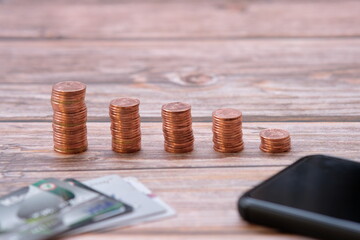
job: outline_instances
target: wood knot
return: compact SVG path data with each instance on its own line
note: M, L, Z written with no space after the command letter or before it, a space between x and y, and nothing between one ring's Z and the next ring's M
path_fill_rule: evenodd
M198 73L196 74L191 74L183 77L183 81L188 83L191 84L202 85L206 85L211 82L213 81L213 77L209 75Z
M213 75L201 73L194 73L181 75L173 73L174 74L167 74L168 79L171 81L180 85L182 85L187 86L185 85L194 86L206 86L214 83L217 81L217 77Z

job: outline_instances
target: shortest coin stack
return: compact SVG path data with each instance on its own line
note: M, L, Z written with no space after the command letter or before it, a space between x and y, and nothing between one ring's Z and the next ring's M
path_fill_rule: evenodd
M165 151L172 153L184 153L193 151L194 145L194 138L192 128L191 105L179 102L172 102L174 103L169 103L162 106L163 131L165 140L164 145Z
M87 116L87 111L85 103L85 99L86 85L80 82L68 81L64 82L60 82L54 85L52 89L51 103L53 110L53 126L54 150L60 153L71 154L80 153L86 150L88 145L87 140L87 130L86 126Z
M244 146L242 138L242 114L239 110L228 108L222 108L224 109L219 109L213 112L212 116L213 122L213 134L214 150L225 153L233 153L238 152L243 150Z
M130 153L139 151L141 148L141 134L140 123L139 106L140 102L138 99L130 98L118 98L111 101L109 108L109 113L111 121L112 145L113 151L121 153Z
M290 150L291 148L291 141L289 132L285 130L279 129L265 129L260 132L261 143L260 148L263 151L269 153L277 153L286 152Z

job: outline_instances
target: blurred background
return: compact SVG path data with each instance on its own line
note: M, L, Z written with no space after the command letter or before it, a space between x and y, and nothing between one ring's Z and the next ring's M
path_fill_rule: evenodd
M253 1L231 0L150 0L146 1L86 0L73 1L67 0L0 0L0 101L3 105L0 110L0 119L21 118L51 119L51 106L43 101L49 99L51 85L59 81L76 80L88 84L89 118L95 120L106 119L109 100L119 96L133 96L141 99L142 117L159 121L160 107L163 103L175 100L186 101L193 105L194 120L208 120L213 109L224 106L241 108L247 121L268 121L282 119L285 115L287 120L334 120L338 119L359 120L360 108L352 103L358 102L360 43L358 39L360 32L360 1L289 0Z

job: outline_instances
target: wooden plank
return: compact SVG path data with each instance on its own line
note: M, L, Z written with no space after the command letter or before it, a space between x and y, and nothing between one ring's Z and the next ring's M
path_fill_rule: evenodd
M63 155L55 153L52 149L52 135L51 123L10 123L0 124L0 131L2 135L0 142L0 170L5 173L17 171L30 171L35 172L40 171L66 171L73 172L86 170L91 171L133 169L204 168L216 168L221 172L224 167L243 168L254 166L285 166L306 155L313 154L328 154L360 161L358 153L360 138L359 131L360 123L301 123L297 122L285 123L243 123L245 149L242 153L230 154L216 153L212 148L212 140L211 123L195 123L193 127L195 134L195 151L187 154L174 154L166 153L163 149L163 139L161 127L161 123L142 123L142 151L134 154L117 154L111 151L111 137L108 123L88 123L88 130L89 149L86 153L75 155ZM267 154L259 151L259 131L265 128L281 128L289 130L292 137L292 149L290 153L274 154Z
M192 1L105 1L65 1L21 0L23 1L2 1L0 9L0 38L47 38L110 39L129 39L152 38L156 39L177 38L196 38L261 37L345 37L360 36L360 18L359 13L360 3L356 1L304 1L300 0L288 1L279 0L273 1L238 1L228 0Z
M236 203L239 196L247 190L282 169L281 167L267 167L253 168L249 167L241 169L234 168L214 169L185 169L131 170L115 171L47 172L14 172L9 175L3 172L0 176L1 181L0 190L1 194L31 183L45 177L65 178L72 177L82 180L94 178L110 174L117 174L136 177L145 184L177 211L177 216L166 220L134 226L130 228L120 229L102 234L81 236L68 239L91 239L98 237L97 239L118 239L117 237L133 236L137 239L143 239L148 236L153 237L159 236L163 238L169 235L175 238L179 236L187 237L198 236L202 237L212 235L214 239L224 238L228 235L232 236L255 237L255 239L264 239L268 235L274 239L279 236L281 240L285 237L292 239L291 235L282 235L271 229L248 224L240 219L236 207ZM294 239L303 239L295 236Z
M89 109L89 118L93 120L106 120L108 115L107 108L111 99L121 96L132 96L140 98L142 118L159 121L161 104L173 101L185 101L192 104L194 118L208 121L212 111L221 107L234 107L242 110L246 121L310 120L325 121L359 121L360 111L359 102L360 80L360 40L355 39L339 40L254 40L232 41L190 41L176 42L172 41L116 42L49 41L31 42L0 42L0 101L2 105L0 109L0 120L17 120L51 119L50 93L52 84L59 81L72 80L82 81L88 84L87 102Z

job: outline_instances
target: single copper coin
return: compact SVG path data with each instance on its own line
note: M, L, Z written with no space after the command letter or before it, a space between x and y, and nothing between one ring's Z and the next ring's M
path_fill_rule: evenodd
M194 146L192 145L191 145L188 147L182 148L184 147L180 148L175 148L172 146L165 143L164 146L165 151L169 152L170 153L186 153L190 152L194 150Z
M173 103L168 103L163 105L162 108L163 111L168 112L177 112L175 113L187 111L191 110L191 105L187 104L188 103L176 102L171 102Z
M65 149L59 148L55 146L54 145L54 150L59 153L66 154L76 154L81 153L87 150L87 145L85 146L83 146L79 148L73 149Z
M289 138L290 136L289 132L285 130L281 129L265 129L266 130L262 130L260 133L261 138L273 140L275 140Z
M56 83L53 87L53 94L58 95L71 95L84 94L86 90L86 85L83 83L75 81L64 81L66 82L62 82Z
M289 146L281 148L267 148L261 145L260 144L260 148L259 146L260 150L264 151L262 152L271 153L280 153L287 152L291 150L291 146Z
M67 93L71 93L82 92L86 90L86 85L83 83L76 81L63 81L65 82L60 82L55 84L53 87L53 91L66 94Z
M110 105L114 106L119 107L125 108L132 107L136 106L140 104L140 101L138 99L132 98L125 97L121 98L113 99L110 103Z
M236 109L228 108L221 108L223 109L219 109L213 112L213 117L221 119L232 119L241 118L242 116L242 112Z

